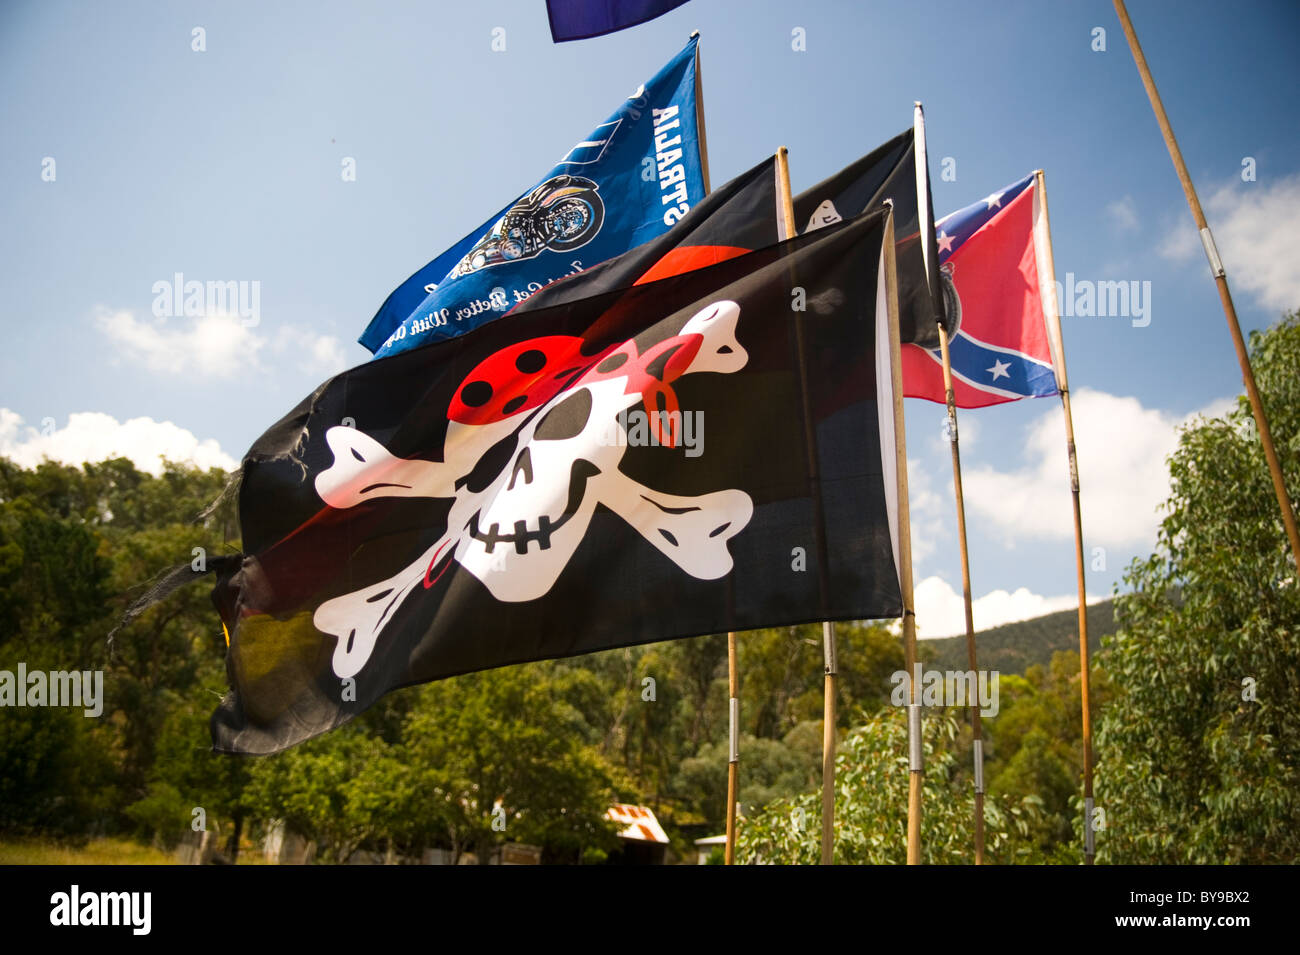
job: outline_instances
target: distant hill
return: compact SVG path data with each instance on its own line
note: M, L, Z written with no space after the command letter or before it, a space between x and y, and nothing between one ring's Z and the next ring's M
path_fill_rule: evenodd
M980 669L997 670L1002 673L1022 674L1027 667L1035 663L1047 665L1055 652L1062 650L1078 650L1077 610L1070 609L1019 622L1004 625L976 633L977 661ZM946 638L918 641L920 653L927 666L937 669L965 670L969 666L965 636ZM1088 606L1089 647L1093 656L1099 651L1102 637L1115 631L1113 598Z

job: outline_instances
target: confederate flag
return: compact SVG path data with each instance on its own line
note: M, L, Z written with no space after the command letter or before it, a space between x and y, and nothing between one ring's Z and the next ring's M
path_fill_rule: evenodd
M946 299L955 405L962 408L976 408L1025 398L1058 395L1049 315L1056 315L1054 280L1046 259L1046 227L1036 174L1032 174L936 222L941 279ZM907 345L902 350L904 394L945 404L941 351Z

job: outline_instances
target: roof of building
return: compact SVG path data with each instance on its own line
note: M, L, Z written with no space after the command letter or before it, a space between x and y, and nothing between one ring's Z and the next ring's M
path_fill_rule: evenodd
M669 843L668 837L652 811L647 807L625 804L615 804L606 812L606 817L612 821L625 827L618 833L621 838L644 842L651 842L665 845Z

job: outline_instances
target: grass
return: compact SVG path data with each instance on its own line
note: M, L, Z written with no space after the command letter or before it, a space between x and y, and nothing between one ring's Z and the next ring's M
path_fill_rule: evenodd
M125 839L111 838L95 838L81 846L34 839L29 840L9 839L0 840L0 865L176 865L175 855Z

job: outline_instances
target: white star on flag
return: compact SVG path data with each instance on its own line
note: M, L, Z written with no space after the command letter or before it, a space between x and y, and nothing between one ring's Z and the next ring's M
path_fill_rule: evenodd
M995 359L994 366L986 370L992 374L992 380L995 381L1000 377L1010 377L1008 370L1010 366L1009 363L1004 362Z
M943 252L950 252L953 244L953 238L942 231L940 231L937 238L938 251Z
M1000 192L996 192L991 194L983 200L986 204L988 209L991 209L995 207L1000 207L1000 201L1004 193Z

